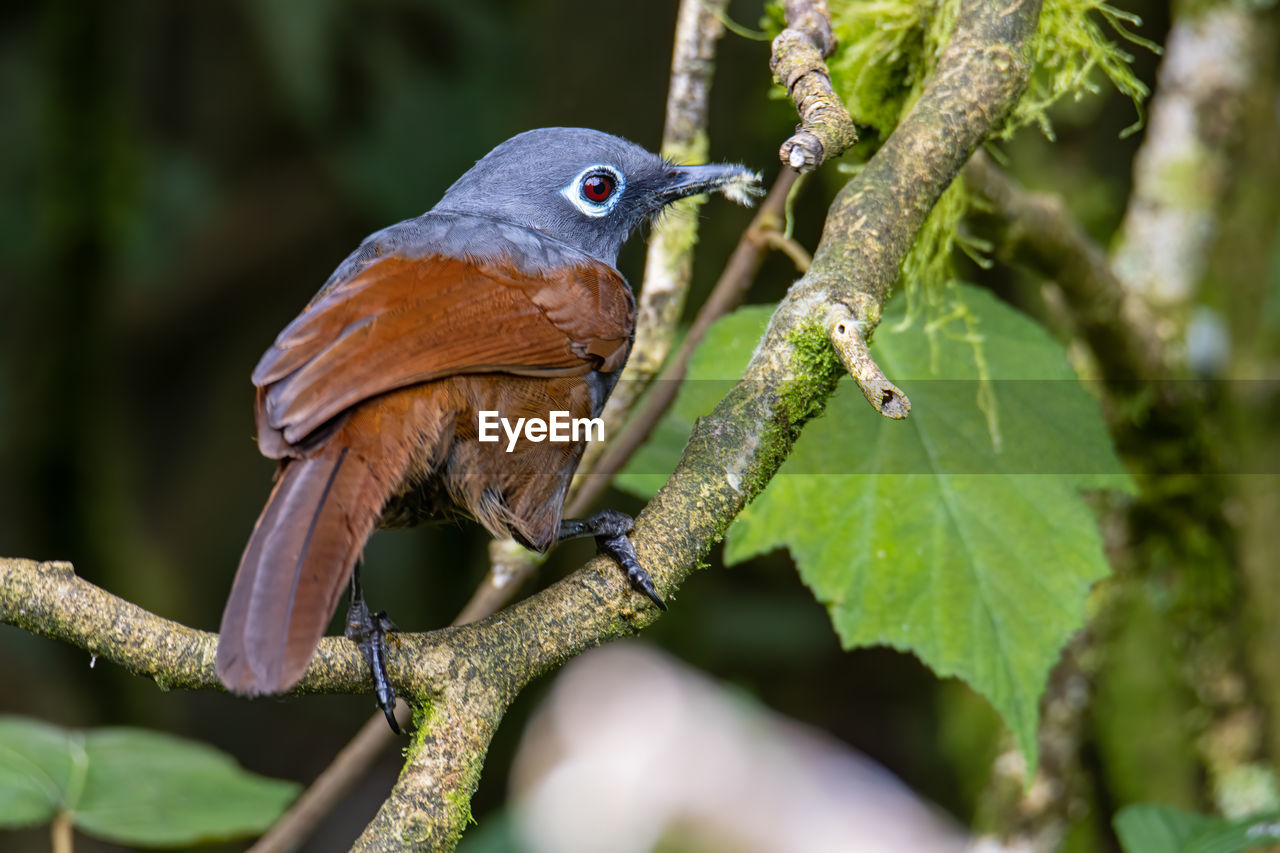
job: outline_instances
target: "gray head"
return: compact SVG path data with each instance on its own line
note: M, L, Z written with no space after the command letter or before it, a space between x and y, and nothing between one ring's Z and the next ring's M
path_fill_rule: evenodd
M539 230L611 265L615 263L620 246L637 226L658 214L667 205L680 198L720 190L735 201L744 202L756 191L757 175L738 165L677 166L622 138L589 129L571 128L543 128L522 133L498 145L451 186L434 210L490 216Z

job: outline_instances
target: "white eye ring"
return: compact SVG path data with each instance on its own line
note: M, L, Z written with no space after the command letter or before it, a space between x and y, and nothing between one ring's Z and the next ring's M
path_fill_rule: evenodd
M614 167L606 164L591 165L583 170L568 184L560 190L560 194L581 213L590 217L603 217L613 210L625 189L625 179L621 172ZM615 186L613 192L602 202L593 202L584 195L583 182L591 173L607 173L613 179Z

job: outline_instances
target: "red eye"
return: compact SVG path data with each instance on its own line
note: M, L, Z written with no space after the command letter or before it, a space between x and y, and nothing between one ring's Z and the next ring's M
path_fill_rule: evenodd
M613 176L605 172L596 172L586 176L582 181L581 190L583 197L590 202L597 204L605 202L614 192L616 188L616 182Z

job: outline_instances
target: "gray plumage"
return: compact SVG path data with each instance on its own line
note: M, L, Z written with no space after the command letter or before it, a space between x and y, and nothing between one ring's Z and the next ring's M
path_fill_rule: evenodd
M378 257L395 254L411 258L433 253L489 259L505 258L528 272L560 268L579 262L583 255L614 267L620 247L635 228L664 209L674 198L737 187L754 193L758 175L739 165L677 166L620 137L589 129L552 127L526 131L499 144L453 184L434 208L422 215L373 233L335 271L326 286L349 279ZM596 165L610 167L621 175L626 183L610 214L592 218L576 208L562 193L586 169Z

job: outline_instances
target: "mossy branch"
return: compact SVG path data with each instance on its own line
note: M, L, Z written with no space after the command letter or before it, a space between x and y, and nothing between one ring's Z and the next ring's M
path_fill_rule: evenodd
M834 92L825 59L833 53L837 44L825 0L785 0L784 11L787 27L773 40L770 66L776 78L796 104L801 121L794 134L783 143L779 153L782 163L802 173L814 170L826 159L837 157L857 141L857 133L848 111L839 96Z
M1110 258L1088 235L1070 213L1059 195L1028 192L983 153L977 152L964 171L965 182L991 205L991 212L1002 228L999 243L1002 252L1007 252L1058 283L1076 329L1095 355L1100 373L1107 382L1131 394L1138 390L1137 381L1153 381L1169 375L1161 345L1143 305L1128 294L1125 287L1113 272Z
M1194 301L1218 226L1219 209L1234 177L1233 156L1239 148L1235 135L1250 91L1255 87L1261 59L1276 48L1261 36L1261 16L1247 5L1225 2L1193 5L1175 17L1167 39L1143 144L1134 159L1132 196L1113 251L1113 267L1119 279L1165 321L1156 326L1163 341L1177 341L1184 332L1189 303Z
M668 599L783 462L804 422L821 411L841 371L826 332L825 319L831 306L843 303L860 323L873 327L903 258L925 216L975 148L1023 91L1028 71L1024 47L1040 13L1038 0L1025 0L1006 6L987 0L964 0L955 32L922 96L868 166L836 196L812 265L779 306L742 380L696 428L677 470L637 519L632 537L639 557ZM357 843L356 850L451 850L469 818L469 804L489 742L508 704L528 682L588 648L646 627L659 615L644 597L632 591L613 562L599 557L553 586L481 622L420 634L390 636L389 676L415 709L418 725L402 774L391 795ZM66 565L0 560L0 620L75 644L172 687L217 687L213 666L215 637L156 617L77 578ZM298 688L307 692L365 692L369 679L356 647L341 638L327 638Z

